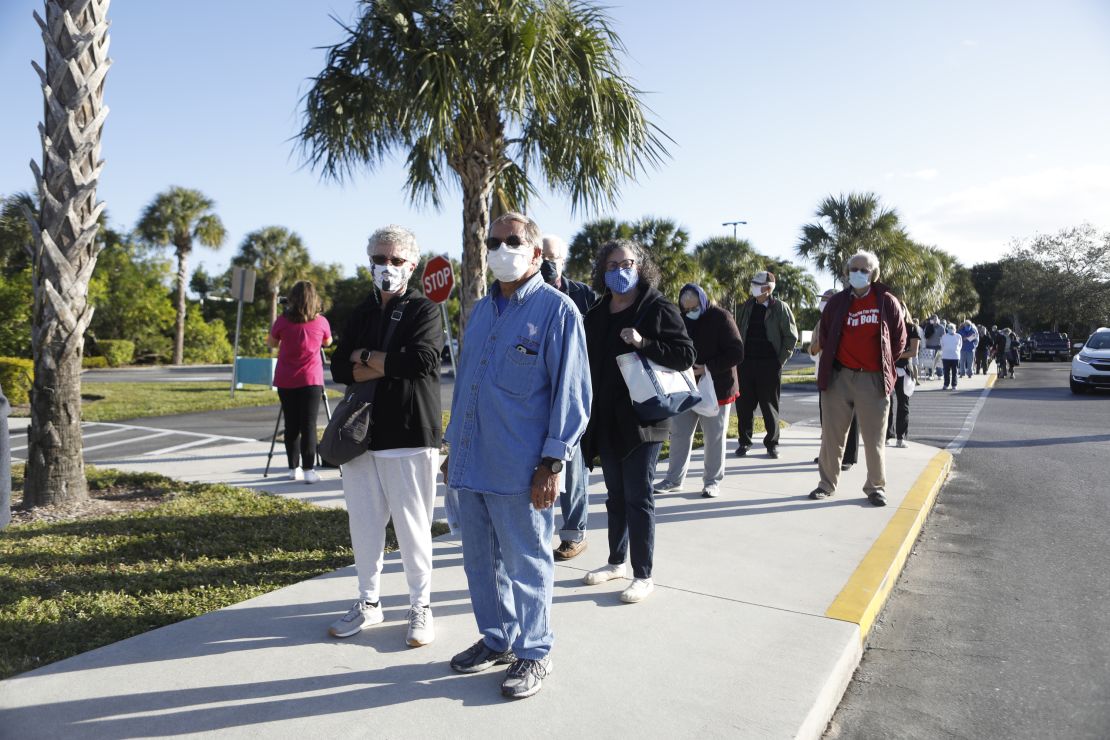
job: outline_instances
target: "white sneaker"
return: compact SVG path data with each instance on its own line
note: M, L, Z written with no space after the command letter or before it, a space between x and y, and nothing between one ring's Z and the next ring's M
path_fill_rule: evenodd
M644 600L651 594L654 589L653 579L649 578L645 579L638 578L634 578L632 582L620 595L621 601L628 603L637 603Z
M385 619L380 603L373 607L360 598L345 615L331 625L328 631L331 636L341 638L353 635L368 627L381 623Z
M908 445L904 439L900 438L899 438L896 443L896 447L901 448L906 448L909 446Z
M290 470L289 479L293 481L300 481L304 479L304 472L301 467L297 467Z
M303 471L304 481L307 484L312 484L316 483L320 481L320 477L317 472L313 469Z
M660 493L678 492L682 490L682 484L665 480L654 486L654 491Z
M411 606L408 615L409 627L407 633L406 642L411 647L418 647L430 644L435 638L433 618L431 608L427 606Z
M617 565L608 564L587 573L583 579L584 585L597 585L611 580L625 578L626 576L626 567L624 563Z

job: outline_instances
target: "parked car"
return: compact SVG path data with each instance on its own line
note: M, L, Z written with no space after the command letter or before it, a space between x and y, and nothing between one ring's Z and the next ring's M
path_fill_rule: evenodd
M1092 389L1110 389L1110 327L1101 327L1091 334L1078 354L1072 359L1070 379L1070 387L1073 393L1079 394L1087 392Z
M1071 356L1069 340L1067 334L1049 331L1040 331L1031 333L1021 345L1021 356L1023 360L1034 360L1042 358L1052 360L1057 359L1066 360Z

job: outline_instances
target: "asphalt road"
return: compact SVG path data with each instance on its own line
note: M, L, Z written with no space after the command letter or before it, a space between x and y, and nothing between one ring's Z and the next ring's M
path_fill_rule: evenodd
M900 580L871 636L863 661L826 735L830 738L1110 738L1110 438L1110 395L1074 396L1069 392L1067 364L1027 363L1019 368L1017 380L1000 380L990 394Z

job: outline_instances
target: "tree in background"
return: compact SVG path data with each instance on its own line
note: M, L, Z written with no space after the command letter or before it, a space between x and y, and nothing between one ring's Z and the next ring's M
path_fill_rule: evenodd
M988 327L997 323L997 314L996 293L998 285L1002 277L1002 267L1000 262L979 263L970 268L971 275L980 303L980 309L975 321Z
M748 240L727 236L718 236L704 240L695 247L694 254L711 281L711 286L702 286L719 305L733 314L749 295L748 285L755 273L765 268L766 259L756 252Z
M875 193L850 193L845 195L826 197L816 209L816 221L803 225L801 235L794 249L798 256L815 264L818 269L828 272L843 281L843 266L852 255L862 249L877 253L885 273L892 250L904 251L905 240L897 211L883 207Z
M792 312L797 316L804 308L811 307L817 304L817 296L819 289L816 280L809 272L789 261L777 259L771 260L764 260L762 268L771 272L776 276L775 298L790 306Z
M187 302L186 295L188 260L195 242L214 249L219 248L226 239L226 231L219 217L213 211L216 203L197 190L174 186L157 196L142 212L136 231L148 244L158 247L173 246L177 260L175 283L177 296L175 334L172 363L177 365L183 362L186 313Z
M601 246L610 241L621 238L631 238L631 229L628 224L609 217L585 223L569 242L566 269L567 274L572 278L588 284L591 282L591 274L596 256Z
M27 193L17 194L0 198L0 356L31 358L31 309L33 301L31 257L33 253L34 237L25 213L30 213L37 219L38 208L33 196Z
M573 209L616 200L621 182L665 157L662 133L647 119L640 92L624 77L620 61L623 47L606 14L590 4L565 0L456 0L410 0L404 3L368 0L342 42L328 49L326 67L315 79L304 100L304 124L299 136L308 161L327 177L341 179L361 167L374 168L394 151L406 151L410 199L439 205L440 187L448 177L461 188L463 204L461 296L463 325L473 305L486 291L485 239L495 184L503 190L505 204L522 209L540 177L552 190L568 195Z
M38 218L38 204L30 193L18 193L7 197L0 197L0 274L9 275L16 274L31 266L34 242L34 236L25 213L31 213L33 218Z
M43 152L41 169L32 161L40 208L37 214L24 210L33 232L32 273L33 297L32 322L32 346L34 366L24 494L25 504L35 506L78 501L88 498L82 453L80 379L84 334L94 314L88 299L88 285L101 247L95 238L104 204L96 202L96 192L104 162L100 158L101 132L108 110L103 104L104 81L111 63L107 55L108 0L46 0L44 19L34 12L45 46L45 69L32 62L40 78L44 99L44 119L40 130Z
M232 260L232 265L255 269L270 299L270 325L276 319L279 294L284 287L291 287L294 282L303 278L309 271L310 260L307 249L299 235L282 226L270 226L248 233L241 244L238 253Z
M970 269L965 267L954 259L947 282L944 302L940 309L943 315L952 321L961 322L966 319L973 319L980 313L980 301Z

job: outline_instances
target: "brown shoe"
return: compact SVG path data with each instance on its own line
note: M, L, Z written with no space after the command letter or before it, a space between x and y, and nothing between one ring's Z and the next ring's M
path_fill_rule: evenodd
M572 559L583 552L587 547L587 543L584 539L577 542L563 540L558 548L553 551L554 559L563 561Z

